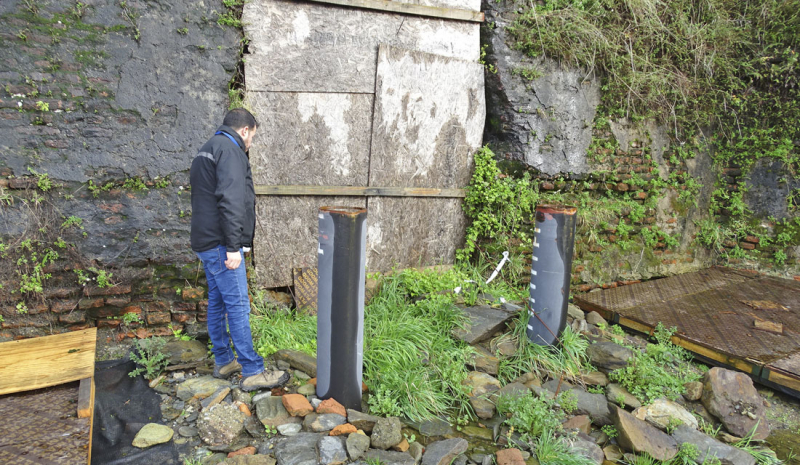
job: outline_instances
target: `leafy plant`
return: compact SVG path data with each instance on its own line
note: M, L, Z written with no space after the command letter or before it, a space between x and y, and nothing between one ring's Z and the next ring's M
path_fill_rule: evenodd
M163 371L169 363L168 357L163 351L166 341L160 338L138 339L136 344L130 355L131 360L139 365L136 369L129 373L130 378L143 374L146 379L151 380L157 378Z
M528 440L562 430L561 424L566 416L557 406L556 400L543 396L537 396L530 392L522 396L501 395L497 401L497 412L508 417L503 422Z
M594 460L587 457L574 450L566 439L556 437L552 431L544 431L537 439L535 443L535 449L536 457L541 465L586 465L595 464Z

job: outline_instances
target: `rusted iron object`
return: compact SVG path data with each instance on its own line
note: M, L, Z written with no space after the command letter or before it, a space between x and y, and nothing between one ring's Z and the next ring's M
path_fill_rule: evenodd
M363 208L343 207L320 207L319 214L318 280L317 307L317 396L322 399L333 398L347 408L361 410L362 379L364 302L365 293L366 225L367 210Z
M577 211L576 207L557 205L538 205L535 212L534 240L532 250L531 282L529 289L529 315L526 333L530 342L541 345L553 345L566 324L572 261L573 255Z

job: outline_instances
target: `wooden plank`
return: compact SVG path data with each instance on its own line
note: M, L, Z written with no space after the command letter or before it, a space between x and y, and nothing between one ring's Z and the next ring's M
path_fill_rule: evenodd
M485 18L483 12L460 9L446 8L384 0L309 0L314 2L331 4L350 7L384 11L389 12L446 19L476 22L483 22Z
M92 378L85 378L80 380L77 412L78 418L88 418L91 414L93 406L92 391L93 387Z
M0 395L10 393L38 389L92 377L94 372L96 337L96 327L90 329L49 336L0 343Z
M250 39L245 70L248 92L306 92L375 94L375 86L378 49L380 44L389 44L478 63L480 55L480 25L476 23L410 16L331 5L290 0L253 0L244 3L243 12L244 34ZM276 112L267 117L283 118L283 114Z
M89 421L90 424L89 431L88 461L86 465L91 465L92 445L92 435L94 423L94 415L95 393L95 382L93 376L90 381L91 390L90 399L90 407L91 405L89 416L90 420Z
M255 191L257 195L280 195L303 196L309 195L316 196L353 196L376 197L429 197L452 198L464 198L467 190L450 188L446 189L407 187L368 187L346 186L315 186L311 185L291 186L279 186L255 185Z

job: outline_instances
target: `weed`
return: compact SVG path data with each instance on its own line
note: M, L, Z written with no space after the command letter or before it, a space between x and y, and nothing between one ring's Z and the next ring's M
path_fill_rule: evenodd
M160 189L166 188L170 185L170 181L169 177L166 177L162 178L158 176L154 179L155 185L154 183L155 188Z
M147 185L141 180L143 179L136 177L131 178L127 178L123 183L122 187L126 189L137 191L144 190L148 190Z
M82 223L83 222L82 218L72 215L65 219L65 220L61 225L61 229L67 229L73 226L77 227L80 229L84 229Z
M618 432L615 426L613 425L604 425L601 429L602 432L606 434L606 435L609 439L613 439L617 437L618 436Z
M537 439L535 443L535 451L536 457L541 465L586 465L595 464L594 460L587 457L575 451L571 446L567 439L557 437L553 434L553 430L545 430Z
M277 428L273 426L267 425L265 425L265 433L268 438L274 437L274 436L278 434Z
M41 101L37 101L35 105L37 110L44 112L48 112L49 110L49 103Z
M112 287L115 285L111 280L113 273L108 272L97 268L92 267L88 269L96 275L95 279L97 286L101 288Z
M138 364L137 368L128 374L131 377L135 377L142 373L146 379L151 380L157 378L168 364L168 356L163 351L166 341L160 338L138 339L136 344L130 355L131 360Z
M188 28L184 27L185 28L180 28L176 30L177 33L181 35L187 35L188 33Z
M188 334L184 334L182 329L176 329L170 324L169 323L168 328L173 334L173 338L174 336L177 340L184 341L188 341L196 339Z
M783 463L781 460L777 459L774 452L768 448L760 446L754 443L753 437L758 427L758 421L748 434L733 445L746 452L755 458L757 465L778 465Z

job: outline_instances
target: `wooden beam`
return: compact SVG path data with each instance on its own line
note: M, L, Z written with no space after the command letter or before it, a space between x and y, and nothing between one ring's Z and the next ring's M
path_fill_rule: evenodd
M92 378L85 378L80 380L77 412L78 418L88 418L91 414L93 406L93 385Z
M465 198L466 190L460 189L417 188L409 187L368 187L346 186L277 186L255 185L255 194L260 195L312 196L370 196L393 197L428 197L451 198Z
M309 0L311 1L342 6L375 10L421 16L473 22L483 22L485 18L484 12L461 9L444 8L385 0Z
M95 393L95 385L94 376L90 380L91 388L89 422L89 437L88 456L88 460L87 465L91 465L92 463L91 459L92 453L92 441L94 421L94 415Z
M0 395L42 388L93 377L94 373L96 338L97 328L49 336L0 343Z

